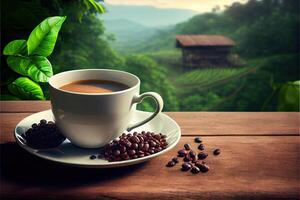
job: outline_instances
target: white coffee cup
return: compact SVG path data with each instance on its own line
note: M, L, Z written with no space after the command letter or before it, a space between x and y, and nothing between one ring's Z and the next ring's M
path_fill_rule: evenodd
M87 148L97 148L103 146L113 139L121 135L125 130L129 131L148 122L161 112L163 105L163 101L160 95L154 92L147 92L139 95L140 87L140 81L138 77L132 74L122 71L103 69L85 69L83 70L75 70L63 72L52 76L49 81L50 89L50 95L52 110L57 125L64 135L74 144L80 147ZM107 80L122 83L130 87L124 90L110 93L82 93L67 91L60 89L63 85L79 80ZM136 104L141 102L145 97L150 97L154 99L156 103L156 110L149 118L143 119L139 122L134 124L129 124L136 109Z

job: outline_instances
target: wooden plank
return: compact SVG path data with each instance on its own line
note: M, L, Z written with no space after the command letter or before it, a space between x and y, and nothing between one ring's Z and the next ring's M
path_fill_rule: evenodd
M179 125L183 131L183 135L299 135L299 131L300 113L294 112L166 112L170 117L174 118Z
M215 112L192 112L188 113L184 112L182 113L178 112L176 113L168 112L167 114L173 118L180 126L182 130L182 135L248 135L299 135L299 113L236 113L230 112L226 113L222 112L219 113ZM25 117L32 113L0 113L0 141L9 141L13 136L12 134L17 123Z
M300 162L300 156L299 152L300 144L299 136L233 136L203 137L209 155L207 161L211 169L207 174L202 173L194 175L189 172L180 172L180 165L170 168L165 167L166 162L171 158L184 143L192 143L195 149L197 144L193 144L193 137L185 137L181 139L180 144L169 152L148 162L134 166L115 169L85 169L60 165L34 157L20 148L14 143L1 144L1 162L2 180L0 196L4 198L33 199L119 199L245 199L298 199L300 194L299 170ZM211 149L215 147L221 148L222 152L220 156L212 156Z
M31 112L37 112L45 110L50 109L50 101L0 101L0 111L3 112L15 113L24 112L30 113Z

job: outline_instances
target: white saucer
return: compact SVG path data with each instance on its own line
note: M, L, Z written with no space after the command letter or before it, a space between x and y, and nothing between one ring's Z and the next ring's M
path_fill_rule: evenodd
M42 158L64 164L77 166L81 167L100 168L105 168L126 166L144 162L155 157L167 152L175 146L178 142L181 136L181 132L180 128L176 122L168 116L162 113L158 114L155 118L146 124L133 130L138 132L145 131L151 131L157 133L161 133L167 135L168 147L162 151L145 157L130 160L113 162L109 162L103 159L98 159L91 160L90 156L99 152L99 149L85 149L77 147L71 144L69 140L65 140L61 145L54 149L40 150L36 150L30 147L23 142L21 136L26 130L30 128L33 123L38 123L41 119L45 119L48 121L53 121L53 115L51 110L48 110L40 112L31 115L25 118L18 123L15 129L15 138L18 144L23 148L32 154ZM142 119L146 118L152 113L140 111L136 111L133 116L132 122L139 121Z

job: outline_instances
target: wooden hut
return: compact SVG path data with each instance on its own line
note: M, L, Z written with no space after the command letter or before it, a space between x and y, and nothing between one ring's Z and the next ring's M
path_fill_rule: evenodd
M231 53L231 49L235 46L235 42L229 38L221 35L176 35L176 47L182 49L182 60L184 67L193 68L217 67L230 65L228 58Z

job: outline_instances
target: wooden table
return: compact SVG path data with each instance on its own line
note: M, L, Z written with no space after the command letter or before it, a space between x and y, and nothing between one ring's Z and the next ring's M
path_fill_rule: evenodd
M39 102L28 101L24 102L1 102L1 133L0 137L1 145L1 197L5 198L48 199L175 199L276 199L300 199L300 160L299 113L271 112L172 112L166 113L178 122L182 130L182 137L177 147L165 154L148 162L133 166L116 169L85 169L60 165L33 156L23 150L14 142L13 131L16 124L23 118L33 113L51 108L49 102ZM180 172L180 165L170 168L164 167L168 160L186 143L191 143L196 148L193 140L195 136L203 136L203 140L209 154L207 161L211 169L208 173L202 173L194 175L189 172ZM212 156L211 149L215 147L219 147L222 151L220 156Z

